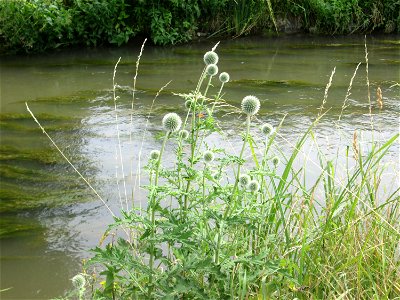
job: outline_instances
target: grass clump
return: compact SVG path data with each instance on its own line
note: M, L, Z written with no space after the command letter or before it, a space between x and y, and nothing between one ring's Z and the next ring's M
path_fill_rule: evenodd
M316 142L314 132L319 121L324 115L322 106L319 114L297 141L286 140L279 132L281 125L259 124L257 115L262 104L256 96L245 96L240 108L232 109L232 113L238 113L244 121L240 142L228 149L211 140L228 138L215 115L219 108L228 106L221 97L224 84L229 84L229 74L219 81L214 71L209 73L209 65L217 66L218 60L214 55L207 58L195 91L182 95L186 114L167 113L159 122L163 129L162 145L147 154L146 170L148 181L140 187L147 191L147 206L143 207L121 202L121 212L114 215L114 221L101 239L100 245L93 250L94 255L85 265L75 292L79 298L104 299L372 299L392 299L400 296L399 224L400 214L399 189L385 193L379 184L386 171L384 159L399 134L384 143L372 142L367 152L361 148L356 138L343 157L329 160L317 146L319 162L310 161L303 150L305 143ZM321 171L315 179L309 179L309 165ZM174 153L173 157L166 157L168 152ZM282 151L289 146L292 152Z

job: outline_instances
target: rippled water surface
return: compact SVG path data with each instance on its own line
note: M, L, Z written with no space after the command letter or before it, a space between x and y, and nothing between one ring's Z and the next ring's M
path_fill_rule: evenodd
M156 137L161 128L161 118L165 112L175 111L184 116L184 100L172 94L187 92L194 89L203 67L202 54L214 46L215 42L208 41L189 45L163 48L146 46L140 63L136 97L131 111L132 90L136 59L141 45L134 45L117 49L70 50L51 54L1 57L0 168L0 217L1 289L11 288L0 295L2 299L44 299L62 295L70 286L70 278L80 270L81 260L89 255L87 250L96 245L107 225L112 219L100 201L85 185L56 151L26 111L25 101L50 135L114 211L118 211L120 194L124 197L124 189L118 189L116 176L121 187L122 170L116 159L118 148L112 77L115 63L121 57L115 78L118 98L117 107L121 143L127 183L127 194L131 194L131 176L137 175L139 153L143 141L143 161L151 149L160 147L160 142ZM367 148L372 137L378 142L387 140L399 131L399 80L400 52L399 36L376 36L367 38L368 49L370 96L372 107L373 131L371 127L366 74L364 37L320 38L291 36L273 39L249 38L221 42L217 49L220 56L219 69L230 73L232 81L226 84L224 98L230 104L239 108L242 97L251 93L260 98L262 107L256 123L269 122L276 126L285 117L278 140L284 152L290 153L296 140L316 117L324 98L324 91L334 68L335 72L324 108L328 111L315 130L315 135L319 145L327 156L342 157L352 142L354 131L358 131L361 143ZM244 120L225 107L217 116L231 143L209 136L210 142L235 149ZM399 144L395 143L387 158L386 191L393 190L397 184ZM359 62L360 66L354 80L347 106L338 122L349 83ZM318 161L313 143L304 147L303 160ZM382 89L384 108L379 110L376 103L376 90L378 86ZM145 204L146 196L136 190L134 201ZM172 79L151 108L156 92ZM220 86L216 80L209 94L215 94ZM318 173L317 164L311 164L310 173Z

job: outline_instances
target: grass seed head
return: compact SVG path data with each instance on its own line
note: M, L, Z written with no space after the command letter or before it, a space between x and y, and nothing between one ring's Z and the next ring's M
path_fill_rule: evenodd
M380 87L378 87L376 92L377 96L377 102L380 110L381 109L383 108L383 105L382 92Z

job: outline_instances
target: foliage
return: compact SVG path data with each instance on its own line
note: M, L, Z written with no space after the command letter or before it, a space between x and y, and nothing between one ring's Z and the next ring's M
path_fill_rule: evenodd
M388 33L400 31L400 0L394 0L278 0L237 0L233 1L203 0L142 0L130 2L122 0L2 0L0 4L0 39L3 45L1 51L23 52L41 51L71 45L97 46L103 44L113 44L120 45L126 43L137 34L148 35L155 44L163 45L174 44L190 41L197 36L236 36L262 33L266 31L284 31L286 26L295 23L295 30L302 30L316 33L339 34L380 30Z
M71 16L63 6L61 1L50 1L34 0L30 1L20 0L6 0L0 2L0 40L3 44L4 50L20 51L22 50L27 52L34 51L40 51L52 48L56 48L70 41L72 37Z
M239 150L221 148L207 139L210 135L227 138L218 123L216 113L221 106L227 106L221 95L225 82L217 83L215 77L207 75L204 68L195 90L187 94L180 94L187 110L183 123L174 115L174 126L165 120L163 142L156 155L151 154L145 168L149 181L142 188L147 191L147 208L131 207L122 211L100 241L107 244L93 249L94 255L85 266L87 281L87 297L95 299L329 299L337 298L354 299L391 299L400 296L398 251L400 206L398 191L382 196L378 183L386 170L382 160L399 134L382 144L372 142L368 151L362 151L356 139L352 143L354 155L347 151L344 173L340 171L341 164L328 158L318 149L320 173L313 183L307 185L308 167L302 158L304 145L309 141L316 141L314 132L320 117L316 118L294 144L286 141L294 150L286 156L277 141L280 126L260 130L253 115L258 112L259 102L255 96L247 96L242 103L242 112L232 108L232 112L241 113L245 120ZM175 155L172 162L164 158L165 147L173 147ZM220 87L215 96L208 96L210 85ZM179 134L180 126L190 134ZM88 275L94 265L95 276Z
M148 1L139 1L134 10L135 19L141 28L142 32L150 35L154 43L162 45L179 43L191 40L194 35L197 28L197 21L200 16L200 8L197 0L183 0L185 1L175 0L166 1L158 0L152 0Z
M108 1L104 0L73 0L72 4L69 10L74 26L74 37L76 40L89 46L94 46L106 42L119 45L127 43L130 37L134 36L136 32L131 23L132 18L129 14L130 5L125 3L125 0L112 0Z

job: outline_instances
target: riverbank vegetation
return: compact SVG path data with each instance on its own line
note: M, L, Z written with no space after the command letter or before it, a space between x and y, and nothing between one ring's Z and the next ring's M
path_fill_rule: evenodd
M112 213L115 221L101 237L99 246L93 249L93 257L85 263L83 272L72 279L75 290L64 298L93 299L394 299L400 296L400 225L400 200L398 187L390 188L381 185L382 178L395 177L387 158L390 149L398 138L398 133L387 141L374 140L373 116L383 107L382 97L378 95L377 104L373 103L369 93L369 104L365 116L371 120L371 141L360 141L360 132L356 131L344 149L323 149L318 142L318 124L326 112L324 101L307 129L293 142L279 132L284 119L278 124L261 123L257 118L261 103L257 97L250 95L243 98L240 108L235 108L223 99L223 87L229 83L230 76L218 68L219 58L215 48L204 55L205 66L193 91L179 95L186 112L182 117L172 111L159 120L163 128L159 147L141 156L145 166L141 181L132 183L133 191L127 190L126 175L122 183L118 181L121 213ZM227 134L219 124L223 119L221 112L237 115L244 121L240 137ZM135 195L139 187L147 194L147 202L141 206ZM333 72L322 97L326 100L332 82ZM114 101L117 101L115 77L118 62L113 77ZM335 125L339 135L343 129L339 117ZM167 148L173 149L174 157L166 157ZM349 85L348 96L358 67ZM141 170L131 170L131 174L141 174ZM366 73L368 86L368 60L366 60ZM110 209L106 202L96 193L105 206ZM230 147L221 147L220 140ZM348 104L344 98L343 112ZM311 149L317 154L311 157Z
M368 33L374 31L390 33L400 32L400 3L396 0L278 0L240 0L234 1L222 0L151 0L147 1L105 0L90 1L86 0L2 0L0 4L0 53L32 52L78 45L94 47L105 44L122 45L139 35L149 37L154 44L165 45L185 42L201 37L234 37L251 34L279 34L287 32L307 32L315 34L337 34Z

